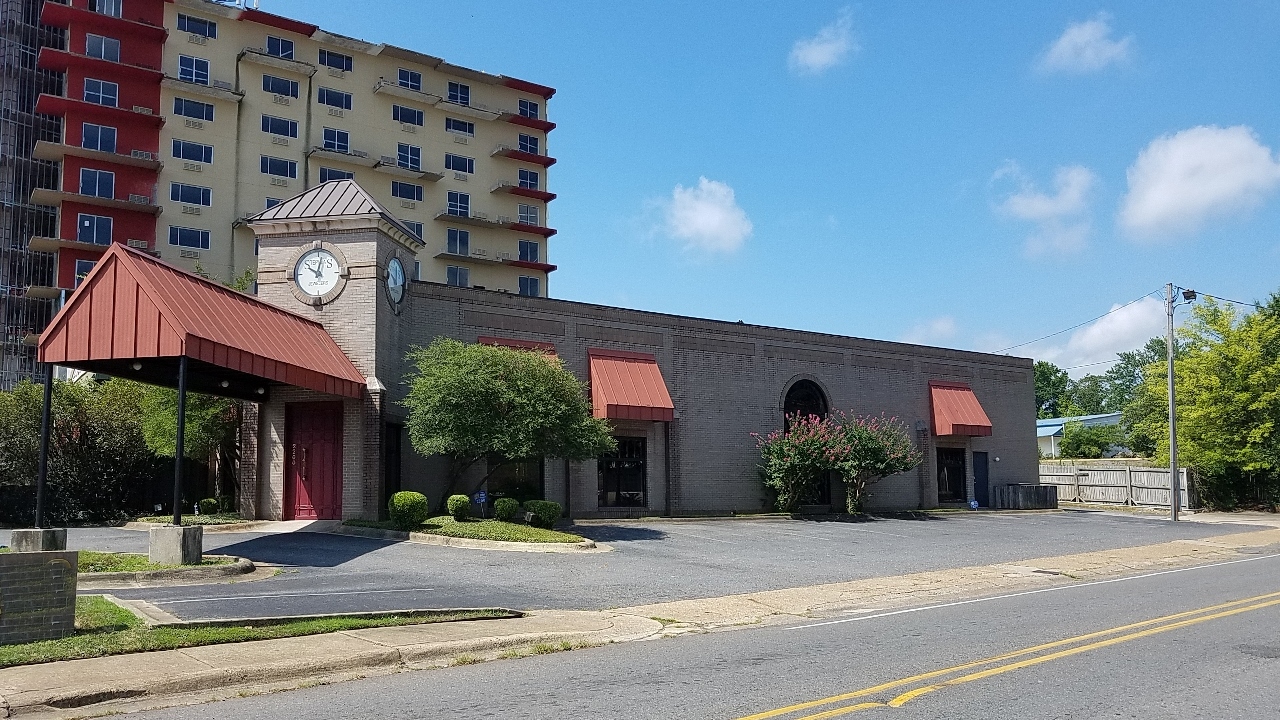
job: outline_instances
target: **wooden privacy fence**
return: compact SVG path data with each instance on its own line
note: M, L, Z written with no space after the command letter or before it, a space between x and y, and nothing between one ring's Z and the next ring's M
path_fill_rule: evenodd
M1059 465L1039 465L1039 480L1042 485L1055 485L1058 489L1058 498L1064 501L1161 507L1168 507L1170 503L1170 470L1160 468L1123 466L1109 467L1083 467ZM1179 468L1180 507L1191 508L1194 495L1190 493L1186 468Z

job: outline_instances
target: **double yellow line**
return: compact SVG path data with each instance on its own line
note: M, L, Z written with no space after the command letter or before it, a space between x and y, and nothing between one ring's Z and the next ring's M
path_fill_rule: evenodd
M1243 613L1280 605L1280 591L1189 611L1165 616L1030 647L1016 651L888 682L847 693L787 706L743 717L738 720L763 720L861 699L887 696L889 692L917 686L886 699L862 701L792 718L792 720L815 720L836 717L867 709L885 707L900 707L918 697L944 688L956 686L1094 650Z

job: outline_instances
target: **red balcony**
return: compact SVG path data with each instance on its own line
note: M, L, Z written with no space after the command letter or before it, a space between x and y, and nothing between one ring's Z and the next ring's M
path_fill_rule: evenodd
M552 264L526 261L516 260L506 260L503 264L524 268L537 270L548 273L555 271L558 267Z
M501 118L507 122L531 128L537 129L543 132L549 132L557 127L556 123L536 118L531 118L516 114L505 112Z
M507 145L498 145L491 154L491 157L505 157L519 161L540 165L544 167L548 167L556 163L556 159L549 156L536 154L522 151L511 147Z
M92 160L153 170L159 170L163 165L156 152L135 150L128 154L99 151L67 144L44 141L37 141L32 156L37 159L64 162L66 157L78 157Z
M514 222L506 225L507 228L518 232L540 235L544 237L549 237L555 235L558 231L552 228L548 227L518 222Z
M92 119L96 118L101 119L113 125L128 123L139 123L159 128L166 120L152 108L137 106L133 109L107 106L49 94L40 94L35 108L37 113L66 117L69 112L75 113L78 118Z
M120 78L131 78L147 82L159 82L164 75L159 69L116 62L60 50L50 47L45 47L40 50L37 66L42 69L64 72L76 67L89 72L96 70L104 72L114 81Z
M506 193L540 200L544 202L549 202L555 199L558 195L547 191L524 187L504 181L494 186L490 191L494 193Z
M39 23L50 26L66 28L73 24L78 24L114 35L125 35L162 44L169 33L164 27L142 22L115 17L91 11L84 8L52 2L44 2Z

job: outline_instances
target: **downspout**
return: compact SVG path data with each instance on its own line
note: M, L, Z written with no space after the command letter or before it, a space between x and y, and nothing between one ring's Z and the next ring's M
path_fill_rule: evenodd
M309 171L310 155L309 149L313 146L311 142L312 134L312 115L313 111L312 102L313 84L314 72L308 75L308 87L306 104L305 127L305 139L303 150L304 154L303 167L303 175L304 191L310 188L310 175Z

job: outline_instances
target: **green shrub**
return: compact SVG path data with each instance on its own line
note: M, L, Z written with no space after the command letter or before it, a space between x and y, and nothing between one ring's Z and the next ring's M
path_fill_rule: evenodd
M394 494L388 504L389 518L398 529L407 531L415 529L422 525L429 515L429 503L426 497L421 493L409 491L402 491Z
M560 504L552 501L538 500L529 500L524 503L524 508L526 512L532 513L533 517L531 524L537 527L546 528L552 528L561 515L562 509Z
M496 500L494 504L495 518L500 521L511 522L515 520L520 510L520 504L516 499L505 497Z
M450 515L457 521L464 521L470 518L471 500L467 495L451 495L447 501L447 508Z
M198 504L199 510L199 514L204 515L211 515L219 513L219 501L215 498L205 498L200 500Z

